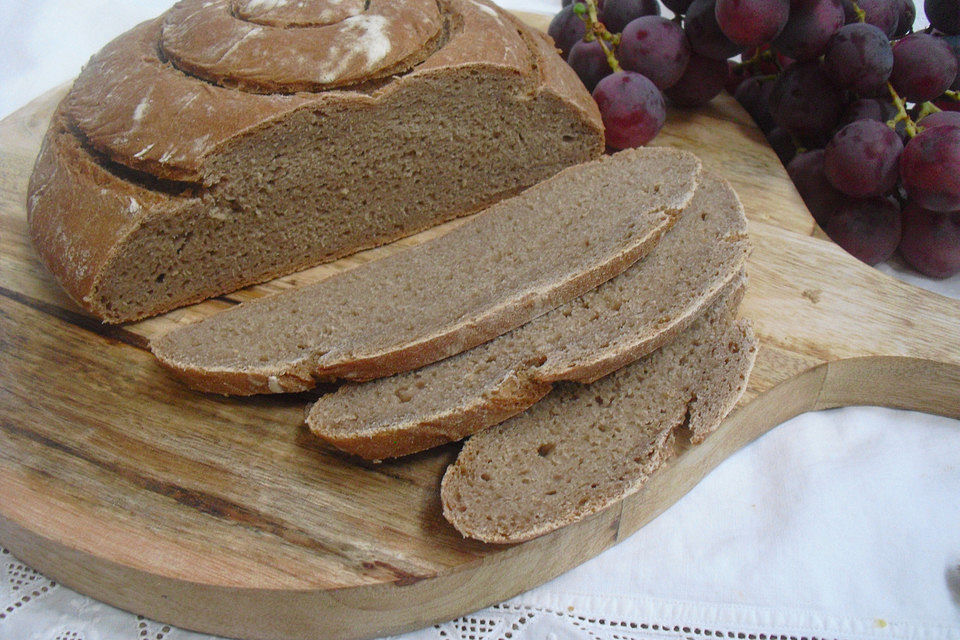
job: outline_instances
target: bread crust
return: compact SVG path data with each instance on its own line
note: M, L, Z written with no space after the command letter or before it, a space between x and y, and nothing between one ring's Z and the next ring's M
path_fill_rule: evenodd
M232 78L200 79L170 62L158 45L170 27L171 13L138 26L111 43L93 57L58 108L29 184L28 208L31 232L39 253L64 288L84 309L110 323L138 319L397 239L456 216L468 214L531 183L504 186L502 190L481 193L431 217L413 220L398 229L382 229L367 237L351 237L347 244L229 277L171 298L158 295L130 310L111 298L116 283L129 276L116 266L131 250L124 242L143 230L145 222L166 216L225 217L237 214L229 163L294 120L327 122L331 128L347 114L368 117L371 125L397 105L455 87L468 87L475 77L521 96L545 123L558 120L576 122L575 138L584 145L554 166L535 168L529 180L540 179L565 166L598 156L603 150L603 132L598 110L573 73L541 38L489 3L477 0L428 0L443 18L441 32L428 31L419 51L427 56L419 61L401 55L401 74L384 80L374 72L346 87L306 94L301 87L269 87L274 94L235 89ZM262 62L252 49L241 62L247 72ZM315 161L321 166L341 161L318 150ZM412 49L400 41L390 45L390 52ZM270 25L255 27L264 31L281 30ZM175 5L181 13L192 1Z
M511 372L505 377L481 399L471 398L466 405L458 405L437 413L428 418L409 422L400 421L385 428L370 429L361 433L344 433L334 430L324 431L323 440L341 450L374 462L409 454L461 440L491 425L502 422L531 406L549 393L553 385L530 379L525 372Z

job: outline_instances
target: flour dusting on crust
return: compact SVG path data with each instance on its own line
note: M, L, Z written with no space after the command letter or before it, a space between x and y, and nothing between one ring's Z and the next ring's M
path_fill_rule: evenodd
M321 83L332 83L342 76L344 72L354 64L357 58L364 57L366 68L370 70L376 69L378 65L390 52L392 45L387 32L390 22L386 17L377 15L362 15L349 18L343 22L340 37L348 47L344 49L340 44L334 46L330 52L331 66L321 70L316 79Z
M291 2L288 0L248 0L244 4L244 9L249 12L260 11L264 12L287 6Z
M485 4L476 0L471 0L472 4L476 6L480 10L489 15L493 17L499 22L500 18L499 14L492 8Z

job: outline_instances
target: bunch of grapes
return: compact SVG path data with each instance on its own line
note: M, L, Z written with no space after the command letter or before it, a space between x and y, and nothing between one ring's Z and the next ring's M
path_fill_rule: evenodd
M666 116L665 101L684 107L703 105L726 88L753 117L777 153L817 222L836 242L869 265L888 260L897 250L918 271L937 278L960 273L960 0L925 0L923 7L932 27L917 33L913 29L917 9L914 0L662 0L675 17L662 17L658 0L563 0L564 7L551 23L549 33L596 100L607 130L607 145L616 149L646 144L661 130Z

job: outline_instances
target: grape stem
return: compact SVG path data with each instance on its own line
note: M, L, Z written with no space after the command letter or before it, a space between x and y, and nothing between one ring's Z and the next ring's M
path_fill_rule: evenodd
M578 2L574 7L574 12L586 25L585 41L597 40L607 59L610 68L615 72L621 72L622 68L615 56L611 47L619 44L620 36L616 34L612 34L598 18L598 0L584 0L584 2Z
M891 96L892 100L898 111L897 115L887 123L892 129L896 128L897 123L904 122L907 135L911 138L915 137L917 133L916 125L907 112L905 101L899 95L891 83L887 82L887 88Z
M919 106L919 109L916 115L915 121L918 122L928 115L942 111L937 106L930 102L925 102Z
M944 93L944 96L955 101L960 102L960 91L954 90L949 90Z
M860 8L856 0L851 0L851 4L859 22L866 22L866 15L865 11Z
M896 130L896 125L900 122L904 122L905 130L908 136L913 139L917 134L916 122L912 119L906 109L906 103L899 95L890 82L888 81L886 86L892 98L893 103L898 112L894 118L887 122L888 126L892 129ZM850 2L859 22L866 23L866 12L860 8L856 0Z
M910 116L906 109L906 104L889 81L886 84L894 105L898 112L896 116L887 123L890 128L895 130L897 123L904 122L905 130L908 136L912 138L916 136L918 131L916 123ZM857 0L851 0L851 4L859 22L863 23L866 22L866 13L859 6ZM921 108L918 120L922 118L925 114L931 112L924 110L931 109L939 111L939 109L930 103L925 103Z
M734 68L738 71L744 68L760 68L761 62L771 62L779 71L783 70L782 66L773 51L768 49L763 51L758 50L752 57L747 60L735 63Z

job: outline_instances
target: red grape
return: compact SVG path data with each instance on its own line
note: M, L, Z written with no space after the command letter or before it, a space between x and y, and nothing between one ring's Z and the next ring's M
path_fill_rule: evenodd
M824 150L815 150L796 155L787 166L787 171L796 188L813 217L821 226L839 210L846 196L834 188L827 179L824 172Z
M886 198L874 198L864 199L848 198L843 201L839 210L821 226L828 236L853 256L870 265L874 265L889 259L896 250L901 238L901 218L899 208L893 200Z
M957 59L948 45L941 39L925 33L913 33L899 40L893 47L894 63L890 81L901 97L912 102L924 102L941 96L951 85L957 77Z
M885 85L890 76L894 62L893 50L886 35L878 27L865 23L847 24L839 29L829 41L824 52L823 68L828 77L840 88L849 90L860 95L872 95Z
M599 82L593 92L593 96L599 108L606 131L607 146L617 149L642 146L655 137L662 127L666 118L666 113L663 95L653 82L642 75L632 71L622 71L607 76Z
M951 48L958 63L958 74L950 88L953 90L960 90L960 36L956 35L951 36L944 36L940 39Z
M894 118L897 112L896 108L888 102L882 100L871 98L862 98L848 104L841 119L841 125L845 125L860 120L873 120L879 122L885 123Z
M839 0L791 0L790 16L784 28L773 43L774 48L789 57L799 60L810 60L819 56L832 36L844 23L844 12Z
M677 15L685 14L693 0L663 0L663 4Z
M850 196L861 198L883 195L893 190L897 183L899 157L904 147L898 135L885 124L872 120L860 120L846 126L837 133L825 149L824 170L827 177L837 189Z
M952 35L960 34L960 0L925 0L924 5L925 12L932 26L944 33Z
M776 126L770 110L770 96L774 85L773 81L757 76L753 76L744 81L736 90L734 97L737 101L751 116L762 131L769 132Z
M740 84L752 76L751 75L748 68L738 62L732 60L728 60L728 72L724 87L730 95L734 95Z
M613 72L599 41L595 40L589 42L581 40L572 47L567 60L569 65L578 75L588 91L592 91L600 80Z
M716 0L695 0L688 9L685 18L685 30L690 42L693 51L703 56L719 60L725 60L738 54L742 51L742 47L729 39L721 30L717 22L716 9Z
M898 22L893 34L893 38L900 38L912 31L916 16L916 8L914 0L897 0L899 12Z
M797 148L790 134L781 128L777 127L770 131L768 138L768 142L780 160L782 164L787 165L795 156L797 152Z
M926 116L917 123L921 128L932 128L944 126L949 126L960 127L960 112L954 111L940 111Z
M924 130L907 143L900 160L900 172L902 181L909 198L924 208L942 212L960 210L960 127L948 126L939 126Z
M913 203L909 203L903 212L903 228L899 250L904 259L919 272L934 278L946 278L960 272L960 212L943 213L925 210Z
M716 0L716 18L719 28L732 42L744 46L758 46L774 39L784 27L789 16L790 6L789 0Z
M684 107L694 107L703 105L707 103L723 91L727 68L727 62L709 58L693 53L684 73L676 84L664 91L665 95L676 105Z
M599 14L599 19L611 33L621 33L630 21L645 16L660 16L660 7L657 0L607 0Z
M562 8L552 19L548 28L548 34L554 41L556 47L560 49L563 57L567 57L573 45L582 39L586 30L585 23L574 12L574 3Z
M658 16L646 16L631 21L623 31L618 51L620 62L623 68L641 73L662 89L672 86L679 80L686 68L691 54L690 47L683 29L676 23Z
M960 111L960 101L947 97L939 98L933 101L933 104L942 110L955 112Z
M898 0L857 0L857 5L865 14L865 23L878 27L888 37L893 35L897 28L900 16L900 8ZM852 0L843 0L845 15L845 20L847 24L859 23L859 18L854 11Z
M820 146L839 121L842 105L840 93L829 81L816 61L795 63L785 70L774 84L770 99L771 112L777 124L798 138L802 143L812 146Z

